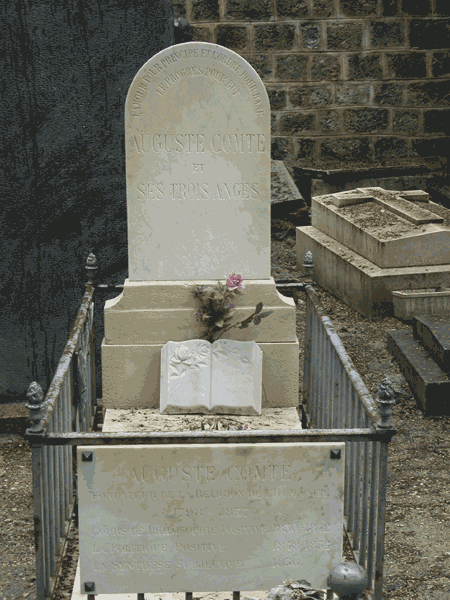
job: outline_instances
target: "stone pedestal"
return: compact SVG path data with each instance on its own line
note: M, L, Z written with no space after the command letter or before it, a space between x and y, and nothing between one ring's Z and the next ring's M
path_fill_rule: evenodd
M103 403L105 408L125 409L134 408L159 408L161 349L168 341L182 341L201 338L205 330L195 317L199 302L194 299L191 290L194 285L212 286L218 281L167 281L139 282L126 280L122 294L105 303L105 337L102 343ZM296 334L296 317L294 300L281 295L276 289L274 279L265 280L244 280L244 294L235 299L236 312L233 322L241 321L253 313L258 301L263 303L263 312L271 311L270 315L262 319L259 325L252 324L246 329L231 328L220 339L255 341L263 352L262 383L262 407L286 407L298 405L299 343Z

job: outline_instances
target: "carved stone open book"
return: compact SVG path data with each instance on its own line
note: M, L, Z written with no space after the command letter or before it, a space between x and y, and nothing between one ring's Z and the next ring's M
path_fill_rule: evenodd
M212 344L204 340L191 340L180 342L167 342L161 350L160 412L167 414L213 413L243 415L261 415L262 373L262 351L254 341L246 342L231 340L218 340Z

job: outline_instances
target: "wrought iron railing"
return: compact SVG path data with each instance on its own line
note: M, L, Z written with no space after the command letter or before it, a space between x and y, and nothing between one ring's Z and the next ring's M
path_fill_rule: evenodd
M396 431L392 428L389 420L394 402L394 392L387 377L381 381L377 394L378 407L354 366L331 321L324 311L312 286L306 283L306 320L304 366L304 400L308 408L307 421L312 430L351 431L355 437L346 441L345 489L344 506L344 524L356 562L367 570L370 590L376 600L381 600L382 592L388 445ZM359 440L356 433L363 428L378 432L371 440ZM305 272L312 271L312 254L306 253L304 265Z
M294 300L298 301L298 289L303 288L307 295L305 344L304 391L308 413L303 406L306 428L301 430L160 432L130 433L119 432L105 433L92 431L96 410L93 308L95 256L89 255L87 267L90 275L83 300L53 380L44 400L41 388L34 382L29 389L30 417L33 423L24 436L32 447L34 513L36 556L37 600L46 600L52 597L76 501L76 490L74 453L78 445L96 445L234 443L346 442L345 491L344 509L345 524L355 559L369 574L369 594L376 600L382 599L383 552L387 457L388 445L396 431L389 424L393 394L388 382L383 380L379 393L380 406L377 408L322 308L310 283L292 285ZM304 266L307 271L312 271L312 257L307 253Z
M96 267L95 257L91 254L87 260L86 269L89 275L84 296L51 384L44 399L42 389L35 381L31 384L27 393L32 425L26 432L25 437L31 443L35 540L37 599L42 600L52 597L58 573L61 567L70 527L76 505L76 468L76 446L51 445L45 442L47 435L59 435L69 432L91 432L96 408L95 373L94 310L93 302L94 288L93 277Z

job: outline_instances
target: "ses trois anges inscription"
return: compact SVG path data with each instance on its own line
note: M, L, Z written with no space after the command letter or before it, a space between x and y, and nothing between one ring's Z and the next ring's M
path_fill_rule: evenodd
M125 110L127 190L129 257L129 276L131 281L219 279L229 272L238 272L245 279L270 279L270 108L266 90L257 73L243 58L230 50L214 44L189 42L162 51L147 62L139 71L129 89Z
M305 579L316 587L326 587L326 579L331 566L341 560L342 542L344 444L299 444L282 444L101 447L78 448L78 456L81 581L95 581L97 593L134 592L139 589L156 592L193 590L218 591L237 586L242 590L269 589L284 579ZM92 462L81 461L82 451L92 451ZM331 451L341 450L339 461L331 457Z

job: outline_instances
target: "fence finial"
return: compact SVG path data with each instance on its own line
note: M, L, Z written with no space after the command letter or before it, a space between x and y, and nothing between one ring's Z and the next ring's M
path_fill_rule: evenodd
M30 385L27 391L28 402L24 404L30 411L30 420L32 421L32 425L29 430L35 433L42 431L42 426L40 426L40 421L45 416L42 409L43 407L44 393L42 387L38 383L34 381Z
M313 256L311 251L307 251L303 259L303 267L307 280L306 278L305 284L310 285L313 283L312 278L314 264L313 263Z
M379 423L379 427L388 428L392 426L390 420L395 402L395 392L392 386L391 381L388 377L385 376L380 383L376 396L379 403L378 411L381 417L381 422Z
M89 253L88 258L87 256L86 264L85 268L87 272L88 280L87 285L94 285L95 273L98 267L97 266L97 261L96 257L93 253Z
M366 571L360 564L349 562L343 562L332 568L326 582L333 592L337 594L340 600L347 599L358 600L363 592L368 588L368 576Z
M176 17L174 20L174 44L178 44L193 41L193 29L191 25L185 18L181 17Z

